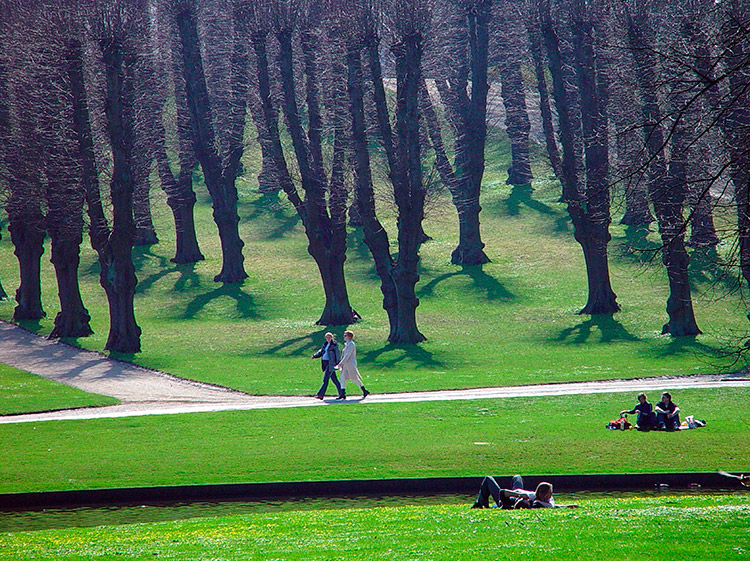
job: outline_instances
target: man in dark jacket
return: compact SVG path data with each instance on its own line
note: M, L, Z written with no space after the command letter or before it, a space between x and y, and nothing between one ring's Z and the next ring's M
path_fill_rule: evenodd
M341 395L341 387L335 372L334 366L340 362L340 353L337 342L333 337L333 333L327 332L325 336L326 341L319 350L310 358L321 358L321 365L323 373L323 381L321 387L315 396L318 399L323 400L328 386L329 380L331 380L337 389L339 395Z

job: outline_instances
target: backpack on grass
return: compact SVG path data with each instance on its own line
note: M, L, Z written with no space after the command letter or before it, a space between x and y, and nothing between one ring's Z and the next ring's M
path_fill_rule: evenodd
M610 421L606 426L607 429L612 430L628 430L632 428L632 424L627 420L627 417L622 417L618 419Z

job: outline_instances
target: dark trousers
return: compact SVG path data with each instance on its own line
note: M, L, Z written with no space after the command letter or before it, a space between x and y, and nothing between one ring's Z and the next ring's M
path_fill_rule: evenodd
M667 414L661 413L657 413L656 419L658 428L664 430L678 430L680 426L679 414L675 415L669 419Z
M341 386L335 372L334 365L327 360L322 360L321 365L324 375L322 385L317 394L320 397L324 397L328 386L329 380L331 380L335 386L339 396L341 393Z
M489 508L489 497L492 496L498 507L508 509L513 508L517 497L509 497L504 493L504 489L500 487L492 476L487 476L482 481L476 502L484 508ZM523 489L523 481L521 476L515 475L512 479L510 490Z

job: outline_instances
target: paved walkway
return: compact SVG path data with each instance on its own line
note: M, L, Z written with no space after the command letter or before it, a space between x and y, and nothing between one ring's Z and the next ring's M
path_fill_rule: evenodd
M292 396L255 396L229 389L186 380L164 373L147 369L125 362L115 360L98 353L82 350L57 341L49 341L9 323L0 321L0 362L85 391L115 397L122 403L112 406L73 409L43 413L0 416L0 424L54 420L108 418L147 415L314 406L342 405L332 398L321 401L310 397ZM486 399L497 398L625 392L674 390L691 388L750 387L750 377L738 375L701 375L695 376L548 384L402 393L374 394L367 398L367 403L384 403ZM359 403L362 399L353 395L344 404Z

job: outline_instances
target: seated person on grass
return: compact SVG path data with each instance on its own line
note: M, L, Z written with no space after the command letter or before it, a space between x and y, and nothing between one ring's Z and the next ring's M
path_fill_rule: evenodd
M620 418L627 414L633 414L637 413L636 430L647 431L656 427L656 416L654 413L652 405L648 402L645 393L639 393L637 397L638 403L633 409L620 411Z
M579 505L572 504L568 505L556 505L553 496L553 489L552 484L545 482L540 482L535 491L523 490L523 478L519 475L513 475L511 489L504 489L499 486L493 477L488 476L483 479L477 499L471 508L489 508L489 496L492 496L498 508L506 509L531 508L575 508Z
M680 411L676 404L671 401L671 394L668 392L663 392L660 403L657 403L654 409L656 413L656 421L658 430L665 430L670 431L679 430L680 425L679 414Z

